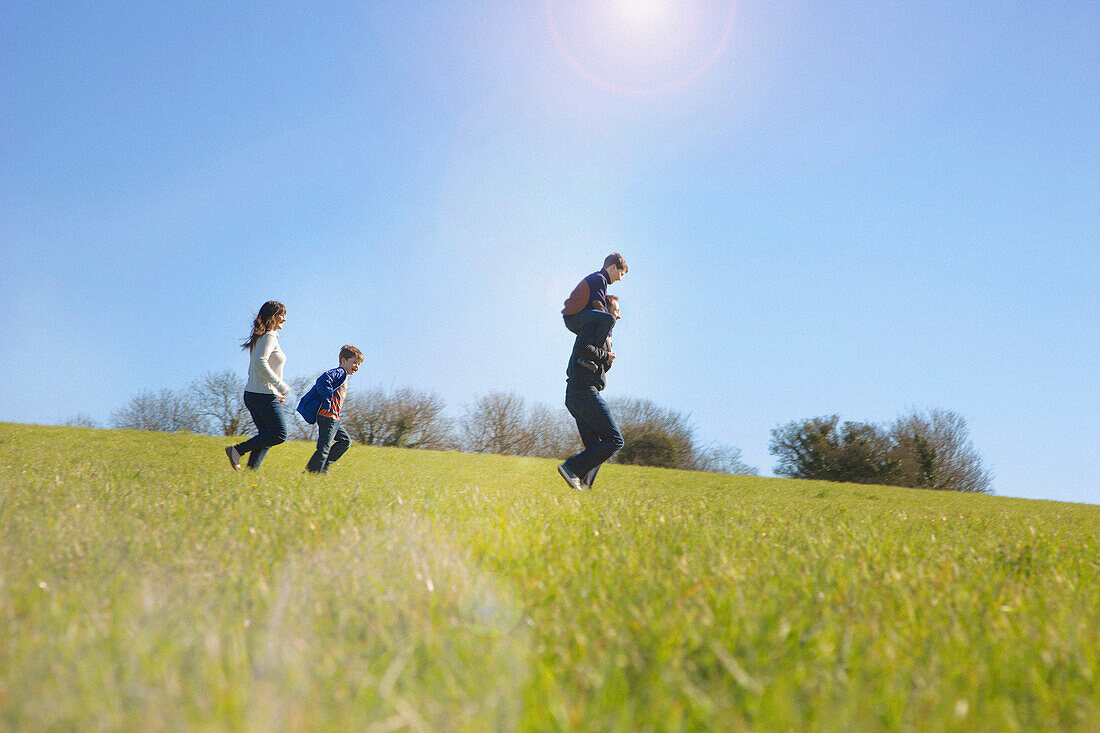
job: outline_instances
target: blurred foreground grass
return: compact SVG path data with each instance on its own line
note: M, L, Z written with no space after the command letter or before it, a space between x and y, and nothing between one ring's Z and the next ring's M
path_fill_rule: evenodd
M608 466L592 493L570 492L549 461L355 446L326 478L301 473L313 446L295 442L273 449L260 472L231 472L222 450L227 438L0 424L0 730L595 730L915 730L1100 730L1100 507L888 488Z

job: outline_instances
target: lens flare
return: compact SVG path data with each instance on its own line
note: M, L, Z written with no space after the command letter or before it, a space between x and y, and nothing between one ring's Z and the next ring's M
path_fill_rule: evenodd
M547 22L554 42L562 56L578 74L600 87L629 95L657 95L683 87L705 74L725 52L732 34L735 16L733 0L693 0L687 3L667 0L545 0Z
M669 10L668 0L619 0L615 5L617 15L630 25L646 28L651 28L667 20L667 14Z

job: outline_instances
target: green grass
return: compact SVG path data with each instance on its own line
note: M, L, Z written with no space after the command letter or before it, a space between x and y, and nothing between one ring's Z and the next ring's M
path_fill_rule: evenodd
M297 442L274 448L260 472L232 473L217 438L0 424L0 730L593 730L744 730L1083 731L1100 729L1100 507L901 489L608 466L591 494L569 491L549 461L354 446L328 478L301 474L313 446Z

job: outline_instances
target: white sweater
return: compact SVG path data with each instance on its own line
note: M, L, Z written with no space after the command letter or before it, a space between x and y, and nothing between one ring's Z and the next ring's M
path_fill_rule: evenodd
M283 380L283 369L286 358L279 345L278 334L274 331L268 331L257 339L251 348L248 380L245 390L252 393L287 395L291 389Z

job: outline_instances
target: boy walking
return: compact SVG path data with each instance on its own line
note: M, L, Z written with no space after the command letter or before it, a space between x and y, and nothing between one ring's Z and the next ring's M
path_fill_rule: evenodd
M317 404L316 415L318 434L316 450L306 466L308 472L327 474L331 465L337 461L350 447L352 438L340 422L341 407L346 393L346 379L356 372L364 359L360 350L353 346L345 345L340 350L338 367L324 372L307 395L303 397L298 409L309 418L308 411L312 404Z

